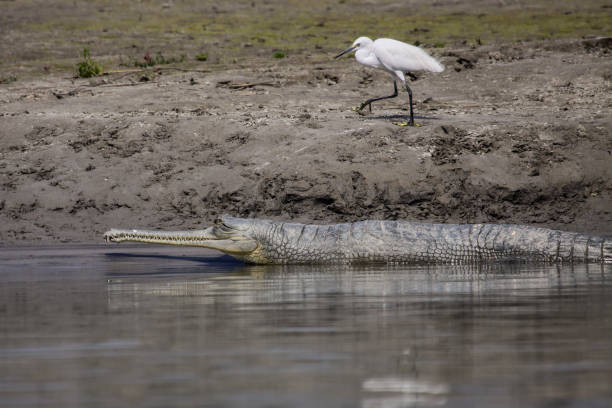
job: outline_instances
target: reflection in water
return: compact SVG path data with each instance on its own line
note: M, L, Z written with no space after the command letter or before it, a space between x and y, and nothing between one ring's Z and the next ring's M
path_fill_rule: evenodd
M140 406L348 406L377 407L452 406L612 406L612 320L608 318L612 303L612 266L572 266L496 265L485 267L413 267L385 266L335 267L307 266L246 266L223 257L207 257L196 251L132 248L111 252L95 247L37 251L0 254L0 406L108 406L128 402Z
M364 391L370 392L387 394L391 393L394 396L374 397L369 397L363 400L363 408L376 407L388 408L414 406L443 406L448 401L443 395L449 392L449 387L444 384L433 384L413 379L405 378L388 377L386 378L371 378L364 381L362 387Z

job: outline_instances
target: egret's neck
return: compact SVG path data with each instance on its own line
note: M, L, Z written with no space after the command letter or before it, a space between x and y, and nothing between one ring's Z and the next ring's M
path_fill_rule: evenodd
M362 47L356 51L355 56L356 60L360 63L367 66L371 67L378 68L382 67L378 59L375 55L373 51L373 46L365 46L367 47Z

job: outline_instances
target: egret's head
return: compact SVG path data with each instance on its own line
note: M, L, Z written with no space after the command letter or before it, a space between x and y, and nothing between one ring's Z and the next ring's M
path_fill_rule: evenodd
M368 46L372 44L373 43L371 39L367 37L360 37L355 40L351 46L334 57L338 58L343 55L352 51L355 51Z
M353 42L352 47L355 51L363 47L366 47L372 43L371 39L367 37L359 37Z

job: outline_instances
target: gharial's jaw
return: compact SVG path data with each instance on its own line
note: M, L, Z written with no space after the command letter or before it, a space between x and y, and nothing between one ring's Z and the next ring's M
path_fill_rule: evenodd
M105 241L110 242L135 242L184 246L194 246L215 249L237 257L247 257L259 248L259 243L255 240L249 237L240 235L226 236L219 236L217 227L210 227L203 230L185 231L163 231L128 229L111 229L104 234Z

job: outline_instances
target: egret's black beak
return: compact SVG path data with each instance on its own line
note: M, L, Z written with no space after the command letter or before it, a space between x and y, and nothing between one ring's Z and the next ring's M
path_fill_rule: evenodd
M348 53L356 49L357 48L356 46L352 46L341 52L333 58L336 59L347 53Z

